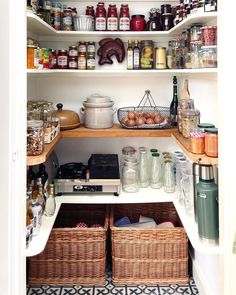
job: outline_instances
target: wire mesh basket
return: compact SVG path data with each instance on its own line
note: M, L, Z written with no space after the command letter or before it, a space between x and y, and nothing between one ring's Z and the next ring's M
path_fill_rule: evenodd
M119 108L117 112L118 119L120 123L124 128L133 129L167 129L173 127L173 120L171 116L169 107L156 106L155 102L150 92L150 90L146 90L145 93L138 106L134 107L129 107Z

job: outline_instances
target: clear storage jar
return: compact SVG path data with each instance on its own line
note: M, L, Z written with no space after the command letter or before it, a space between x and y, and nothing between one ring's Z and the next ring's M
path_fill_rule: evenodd
M182 132L182 122L183 118L182 111L185 110L194 109L194 100L192 99L183 99L179 100L177 111L177 119L178 129L181 134Z
M214 46L202 46L200 53L200 62L201 68L216 68L217 66L217 46L213 45Z
M122 187L123 191L131 193L138 192L140 188L139 185L139 175L138 162L136 158L132 157L133 158L124 159L124 163L122 171Z
M205 150L205 149L204 136L205 138L204 132L202 129L197 127L198 128L193 127L195 128L190 128L190 151L195 154L204 154Z
M201 40L202 36L201 38L202 30L201 32L202 26L202 24L195 24L191 26L190 31L190 41L201 41Z
M27 156L34 156L42 154L44 147L44 136L43 121L41 120L28 120L27 123Z
M203 46L207 46L216 45L217 43L217 26L205 26L201 28L202 32L202 44Z
M193 41L195 42L191 42L191 67L194 68L200 68L200 58L201 42L199 41Z
M198 127L196 126L199 124L200 118L200 111L195 109L191 109L193 110L184 110L182 113L182 134L185 138L189 138L190 136L190 128Z

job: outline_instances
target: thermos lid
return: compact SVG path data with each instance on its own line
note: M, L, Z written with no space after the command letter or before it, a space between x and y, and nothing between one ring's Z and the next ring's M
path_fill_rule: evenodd
M199 177L202 180L214 180L214 177L213 166L209 164L200 164Z

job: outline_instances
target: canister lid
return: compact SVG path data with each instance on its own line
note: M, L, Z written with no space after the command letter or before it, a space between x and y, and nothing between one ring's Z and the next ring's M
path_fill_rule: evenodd
M214 124L208 123L201 123L197 125L199 128L213 128L216 126Z
M217 134L218 134L218 129L216 128L206 128L205 131L206 132Z
M152 153L152 156L155 157L159 157L161 155L158 153Z
M199 178L202 180L214 180L214 177L213 166L209 164L200 164L199 169Z
M28 120L27 123L27 127L32 128L42 128L43 124L43 121L41 120Z

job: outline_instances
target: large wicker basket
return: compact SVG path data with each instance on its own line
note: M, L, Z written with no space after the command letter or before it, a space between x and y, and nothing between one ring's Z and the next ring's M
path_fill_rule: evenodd
M188 280L188 239L177 213L172 203L157 203L155 204L140 204L114 205L111 210L110 221L112 248L112 279L115 284L149 284L172 283L186 283ZM132 222L138 222L140 214L145 216L154 218L157 223L167 221L171 221L175 224L175 228L157 228L149 229L145 228L121 227L115 227L114 222L127 215Z
M53 284L60 285L83 284L105 284L106 274L106 251L107 234L109 218L109 213L108 206L102 205L89 205L67 204L63 204L57 218L44 251L36 256L29 258L29 276L28 280L29 284ZM104 228L78 228L74 226L79 222L85 222L89 227L93 224L101 224Z

